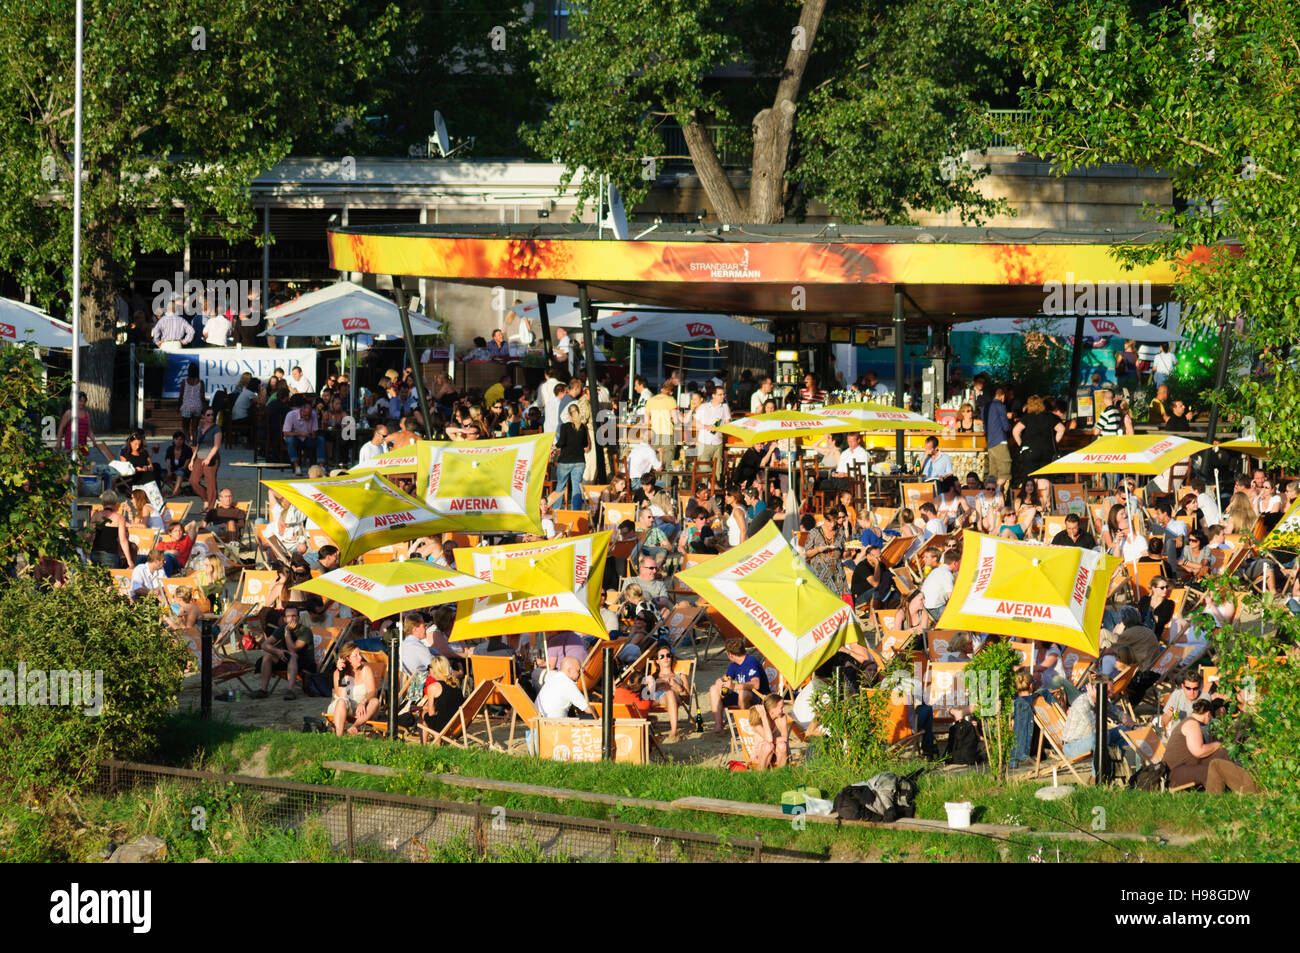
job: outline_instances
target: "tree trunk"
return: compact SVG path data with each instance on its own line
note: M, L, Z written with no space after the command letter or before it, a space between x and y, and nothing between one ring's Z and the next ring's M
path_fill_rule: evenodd
M110 409L117 353L115 296L111 252L111 231L107 226L92 223L84 228L83 244L88 254L84 255L82 277L81 316L82 334L90 346L82 351L80 372L82 392L86 393L92 428L98 433L111 429Z
M683 126L682 131L697 174L721 224L742 224L749 221L745 210L741 206L729 179L718 158L708 130L694 117Z

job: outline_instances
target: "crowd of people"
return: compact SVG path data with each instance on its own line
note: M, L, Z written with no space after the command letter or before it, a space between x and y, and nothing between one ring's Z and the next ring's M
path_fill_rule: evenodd
M785 475L789 455L803 452L792 440L771 440L728 456L720 427L739 415L816 407L827 398L815 374L778 400L772 378L743 373L731 382L682 383L672 375L657 389L640 375L620 407L603 380L593 398L572 346L534 388L519 386L501 330L476 349L502 369L486 391L462 391L446 375L430 374L426 426L412 368L387 371L359 392L355 409L347 375L331 375L318 389L297 366L261 382L247 374L219 407L182 388L180 403L186 424L156 463L140 434L133 434L114 462L120 481L90 522L86 554L102 566L133 568L132 597L161 593L159 579L193 572L193 539L209 530L226 546L247 538L249 517L218 484L223 427L255 419L249 430L279 454L278 436L297 476L304 455L311 475L323 476L419 439L476 440L544 432L555 434L550 484L540 515L545 537L561 535L569 525L556 511L587 511L595 527L608 504L628 504L630 517L613 526L615 541L636 541L631 555L606 566L608 631L625 636L628 660L664 641L674 573L694 556L726 552L772 522L791 540L820 581L872 622L911 636L922 649L944 612L961 565L961 530L1113 553L1134 568L1156 563L1153 573L1117 572L1110 589L1095 676L1100 680L1137 665L1126 691L1135 703L1154 682L1150 667L1166 646L1185 643L1204 655L1210 632L1190 622L1187 597L1227 568L1300 608L1294 553L1234 560L1243 536L1273 526L1296 498L1300 484L1275 481L1266 470L1238 476L1230 455L1214 453L1179 488L1162 476L1140 486L1130 478L1114 480L1097 507L1061 507L1049 481L1028 474L1059 456L1069 433L1081 439L1134 431L1125 393L1111 394L1100 374L1091 381L1098 398L1092 418L1069 418L1067 402L993 383L985 375L949 381L948 403L958 407L944 435L983 433L988 447L984 472L957 474L937 435L914 460L914 479L934 487L928 499L878 520L853 475L888 464L852 433L818 444L815 482L796 497ZM302 649L300 612L319 622L340 609L294 590L315 571L337 565L337 549L316 549L310 523L292 504L270 493L259 559L279 570L275 591L261 608L269 660L294 675L315 664ZM417 666L430 686L415 707L430 724L441 721L458 693L466 651L510 652L530 666L534 645L528 639L462 648L448 640L455 617L442 610L408 625L407 633L448 666ZM1097 692L1080 690L1063 665L1064 647L1039 642L1025 697L1061 689L1069 706L1066 743L1083 718L1074 707ZM162 526L160 499L146 485L177 494L187 484L201 500L201 518L186 527L172 521L147 557L133 551L127 525ZM756 685L743 646L727 646L734 671L709 689L716 729L721 729L721 708L770 697L764 674ZM336 673L338 730L353 729L372 712L364 669L347 656ZM568 667L585 659L589 645L571 633L552 637L538 670L554 673L555 711L573 693L562 690ZM644 677L678 733L684 690L656 653ZM1151 404L1152 426L1187 429L1187 409L1161 386ZM454 567L450 535L413 541L406 557ZM765 760L781 764L789 750L783 720L764 707ZM888 388L870 372L848 387L835 383L843 398L893 400ZM970 632L946 644L950 659L965 659L999 637ZM1239 607L1203 597L1214 625L1232 625ZM592 495L597 454L604 454L613 477ZM1235 486L1225 505L1213 491L1216 472ZM858 679L869 679L865 659L849 658ZM111 457L85 425L81 440ZM1205 757L1204 748L1189 742L1186 756ZM168 605L179 621L189 610Z

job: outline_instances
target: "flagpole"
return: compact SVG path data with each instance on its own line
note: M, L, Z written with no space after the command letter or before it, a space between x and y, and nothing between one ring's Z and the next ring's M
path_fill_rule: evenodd
M81 292L80 257L81 253L82 167L83 71L83 0L76 0L75 21L74 142L73 177L72 266L72 285L71 302L72 314L71 421L70 444L72 453L74 490L72 497L72 515L75 522L79 489L77 485L80 469L78 457L79 447L80 342L81 338Z

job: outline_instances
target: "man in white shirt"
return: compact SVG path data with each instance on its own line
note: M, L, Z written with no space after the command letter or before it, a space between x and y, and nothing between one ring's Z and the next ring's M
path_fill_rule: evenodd
M548 387L549 399L545 404L543 415L543 432L555 434L561 424L559 415L561 401L565 395L565 389L563 384L557 381L552 384L544 383L543 387Z
M1173 578L1178 579L1184 575L1178 566L1189 532L1187 525L1172 518L1172 509L1168 504L1162 502L1154 505L1151 509L1154 520L1163 532L1163 553L1167 573Z
M750 414L756 414L761 413L765 402L769 399L772 399L773 383L771 376L764 376L760 382L759 388L751 395L750 406Z
M1222 523L1222 512L1219 504L1213 495L1208 493L1206 481L1199 477L1193 477L1187 485L1197 496L1197 505L1202 517L1203 525L1208 526Z
M161 592L164 581L166 577L163 570L165 555L163 550L152 550L148 555L146 561L136 566L132 573L130 584L132 599L135 600L153 593Z
M554 388L560 381L555 375L553 368L547 367L543 380L537 389L537 402L544 413L554 399Z
M872 371L868 371L865 375L866 392L875 399L887 399L891 393L886 385L878 380L878 375Z
M535 706L539 716L545 718L567 718L570 705L582 712L594 715L589 703L578 688L576 682L581 670L579 661L575 657L567 656L562 659L558 670L548 671L535 701Z
M286 383L292 393L299 394L313 394L315 390L310 380L305 377L301 366L294 366L290 372L290 376L286 381Z
M950 549L943 554L941 564L930 572L920 587L924 601L925 613L922 617L923 627L929 628L938 621L953 592L956 572L960 562L960 557L956 551Z
M370 440L361 446L358 456L358 464L363 464L386 451L389 432L386 425L382 424L376 427Z
M943 519L939 517L937 509L933 503L927 501L919 506L919 514L925 521L924 527L927 538L937 535L941 535L947 532L947 528Z
M204 326L203 333L205 340L209 346L220 347L226 346L228 336L231 326L231 321L223 314L218 314L209 318Z
M865 473L870 464L870 453L862 444L861 434L857 433L848 433L847 438L847 447L840 455L835 471L837 476L848 476L850 464L858 464Z
M564 328L557 328L557 338L553 353L554 360L565 367L570 375L574 372L574 341Z
M641 479L642 475L653 470L661 470L663 465L658 451L643 439L630 449L627 459L628 474L631 482L635 483Z
M730 411L725 402L725 391L721 385L714 385L710 401L696 409L694 417L698 430L697 457L700 462L709 462L721 455L724 442L724 435L715 431L714 427L730 422Z
M1176 365L1176 361L1168 343L1161 343L1159 353L1153 357L1153 382L1158 386L1165 383L1167 379L1173 372Z
M924 480L939 480L954 473L950 459L947 454L939 452L939 440L932 436L925 440L925 452L922 464L921 473Z
M430 645L432 640L427 628L427 624L423 616L416 612L408 612L402 618L405 635L399 649L399 658L401 670L408 675L413 675L422 669L427 669L431 662L433 655Z

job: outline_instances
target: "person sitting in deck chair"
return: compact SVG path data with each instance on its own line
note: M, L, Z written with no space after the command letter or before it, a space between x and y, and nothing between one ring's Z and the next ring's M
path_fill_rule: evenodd
M745 641L739 637L726 640L725 649L729 662L724 676L716 680L710 689L710 702L715 722L715 733L721 734L726 731L723 720L723 708L734 706L744 710L753 706L759 695L767 695L770 691L766 673L758 661L745 653Z

